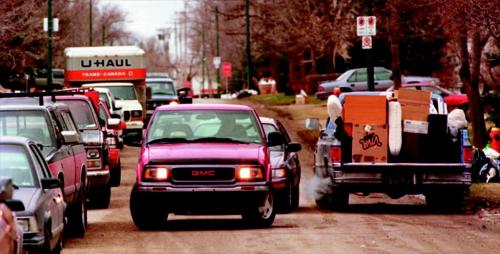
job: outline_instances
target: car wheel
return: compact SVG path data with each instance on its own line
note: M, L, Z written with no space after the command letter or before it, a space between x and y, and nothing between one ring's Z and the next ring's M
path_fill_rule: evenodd
M130 210L132 218L134 223L139 229L144 230L149 230L156 229L160 228L165 225L168 215L163 208L159 207L151 200L147 198L144 194L139 192L137 185L134 185L131 193L130 200Z
M87 222L87 209L83 191L81 192L78 197L77 202L73 205L69 211L68 220L70 231L74 236L80 237L84 236L86 230Z
M274 205L274 199L272 191L268 191L265 196L263 202L255 206L247 208L242 215L243 220L250 226L259 228L270 227L274 221L276 213Z
M96 188L91 189L90 204L92 208L104 209L109 207L111 195L111 187L108 183L107 185L95 187Z
M337 189L332 189L332 193L328 193L321 196L320 198L316 199L316 204L322 209L333 210L337 210L337 211L346 209L348 205L349 201L349 193L345 191Z
M280 205L278 207L282 212L287 213L291 212L292 209L293 211L293 189L289 182L285 188L280 191L277 195L276 202L276 203Z
M121 162L122 161L118 160L118 166L117 166L111 170L111 176L110 183L112 187L116 187L120 186L121 180Z
M298 185L294 187L293 186L292 195L292 206L291 204L292 209L297 209L299 207L299 203L300 191L299 185Z

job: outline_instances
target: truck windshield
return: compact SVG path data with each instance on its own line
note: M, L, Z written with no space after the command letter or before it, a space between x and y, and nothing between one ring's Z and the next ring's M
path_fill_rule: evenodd
M103 88L108 88L111 92L112 96L113 94L114 99L133 100L137 100L137 98L134 87L132 86L108 86L110 87L105 87Z
M16 111L0 111L0 136L22 136L31 139L44 146L51 147L55 147L56 145L54 134L50 131L49 124L49 120L44 112L35 110L31 111L18 110Z
M83 100L64 100L64 104L68 105L76 123L77 123L79 129L81 130L92 129L96 129L97 127L96 119L94 117L93 111L88 102Z
M2 144L0 147L0 178L11 178L14 184L20 187L35 187L35 181L32 164L31 164L29 159L29 155L25 148L19 145L6 145Z
M151 88L151 91L152 95L176 95L176 93L173 82L147 82L147 86Z
M253 113L249 111L227 111L222 110L218 111L210 110L181 110L177 111L161 111L156 114L148 131L147 140L148 143L199 142L230 143L254 143L261 144L263 141L259 127Z

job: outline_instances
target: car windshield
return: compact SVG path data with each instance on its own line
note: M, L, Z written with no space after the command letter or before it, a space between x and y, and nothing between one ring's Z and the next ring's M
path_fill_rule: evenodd
M108 88L113 96L114 96L114 99L133 100L137 100L137 97L135 91L134 86L110 86L104 87L103 85L103 88Z
M173 82L158 82L154 81L156 82L147 82L147 86L151 88L151 91L152 95L176 95L176 93Z
M19 145L12 145L0 144L0 178L8 178L12 179L13 183L20 187L35 187L35 182L34 173L32 163L30 162L29 155L26 149Z
M56 142L54 134L50 131L49 124L49 120L44 112L35 110L33 111L26 111L22 110L12 111L0 111L0 136L20 136L29 138L44 146L51 147L55 147Z
M256 143L261 144L263 141L259 127L252 111L237 111L233 110L229 111L197 110L180 110L178 111L161 111L157 113L153 119L147 135L147 144L158 143L189 142L217 142L226 143L230 142L241 143Z
M264 130L267 137L269 133L274 132L279 132L279 131L274 124L263 124ZM275 146L269 147L270 152L271 151L284 151L284 145L277 145L279 146Z
M64 104L68 105L75 121L77 125L80 130L91 129L96 129L97 127L96 119L94 117L92 111L92 109L87 101L81 100L66 100L65 99Z

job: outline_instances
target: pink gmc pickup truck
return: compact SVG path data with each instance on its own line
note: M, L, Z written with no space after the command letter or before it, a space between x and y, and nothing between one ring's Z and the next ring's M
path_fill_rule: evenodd
M137 167L137 179L131 193L130 208L134 223L141 229L157 228L165 225L169 213L184 214L240 214L250 227L268 227L272 225L275 215L274 198L270 160L268 147L285 143L285 138L281 132L271 132L266 136L255 110L247 106L231 105L185 104L187 105L170 105L157 108L143 137L139 161Z

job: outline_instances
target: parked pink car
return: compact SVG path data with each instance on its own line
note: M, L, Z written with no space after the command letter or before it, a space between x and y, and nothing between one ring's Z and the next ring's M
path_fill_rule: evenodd
M131 215L135 224L142 229L149 229L165 225L168 213L187 214L241 214L244 220L252 227L270 227L275 217L274 195L272 181L272 169L269 150L270 146L285 144L285 138L281 132L270 132L266 138L264 130L254 109L246 106L236 105L183 104L158 107L155 111L143 138L137 170L137 181L132 190L130 202Z

